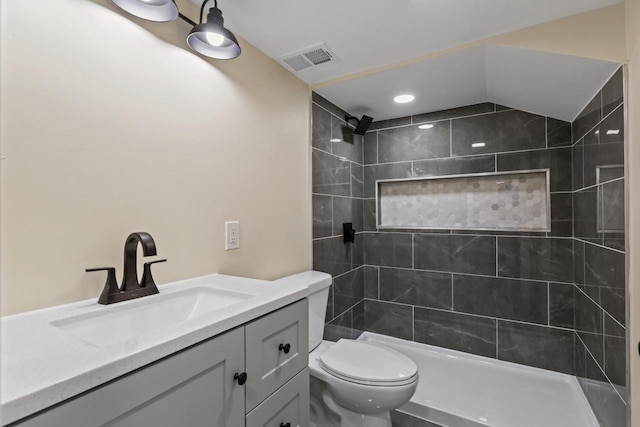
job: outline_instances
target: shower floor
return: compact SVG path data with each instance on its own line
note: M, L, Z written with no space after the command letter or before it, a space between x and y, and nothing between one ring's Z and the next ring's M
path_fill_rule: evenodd
M403 406L399 411L448 427L476 427L481 426L506 427L599 427L598 423L575 377L563 374L474 355L366 332L357 339L390 347L410 357L417 364L420 378L418 387L410 402Z

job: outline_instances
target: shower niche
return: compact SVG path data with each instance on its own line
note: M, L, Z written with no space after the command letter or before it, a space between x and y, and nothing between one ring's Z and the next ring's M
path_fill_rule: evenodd
M376 182L376 223L378 229L478 230L533 232L549 232L551 227L550 180L550 169L426 177L403 179L380 180Z

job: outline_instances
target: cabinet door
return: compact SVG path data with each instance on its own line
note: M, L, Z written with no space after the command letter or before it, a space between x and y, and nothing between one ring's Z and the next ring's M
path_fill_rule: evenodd
M246 363L248 376L246 394L246 406L247 412L254 408L308 365L308 301L305 299L272 313L246 325L245 331L246 337ZM280 346L289 346L284 349Z
M280 427L289 423L290 427L307 427L310 425L309 416L310 407L309 394L309 373L307 368L296 376L278 391L268 398L250 413L246 416L246 427Z
M244 328L239 328L160 361L72 400L18 425L22 427L236 427L244 425L245 410L244 401L244 387L237 384L233 377L236 372L244 372Z

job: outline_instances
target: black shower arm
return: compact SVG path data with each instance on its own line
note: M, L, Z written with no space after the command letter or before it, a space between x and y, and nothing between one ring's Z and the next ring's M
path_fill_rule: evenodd
M345 120L348 124L349 121L355 120L357 124L356 125L360 123L360 119L356 118L358 117L351 116L347 114L346 116L345 114Z

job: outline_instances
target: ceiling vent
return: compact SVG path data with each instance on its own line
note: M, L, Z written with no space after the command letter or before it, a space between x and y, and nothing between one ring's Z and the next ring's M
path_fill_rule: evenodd
M282 56L278 60L288 68L296 72L330 62L334 62L339 60L326 44L322 43L305 49Z

